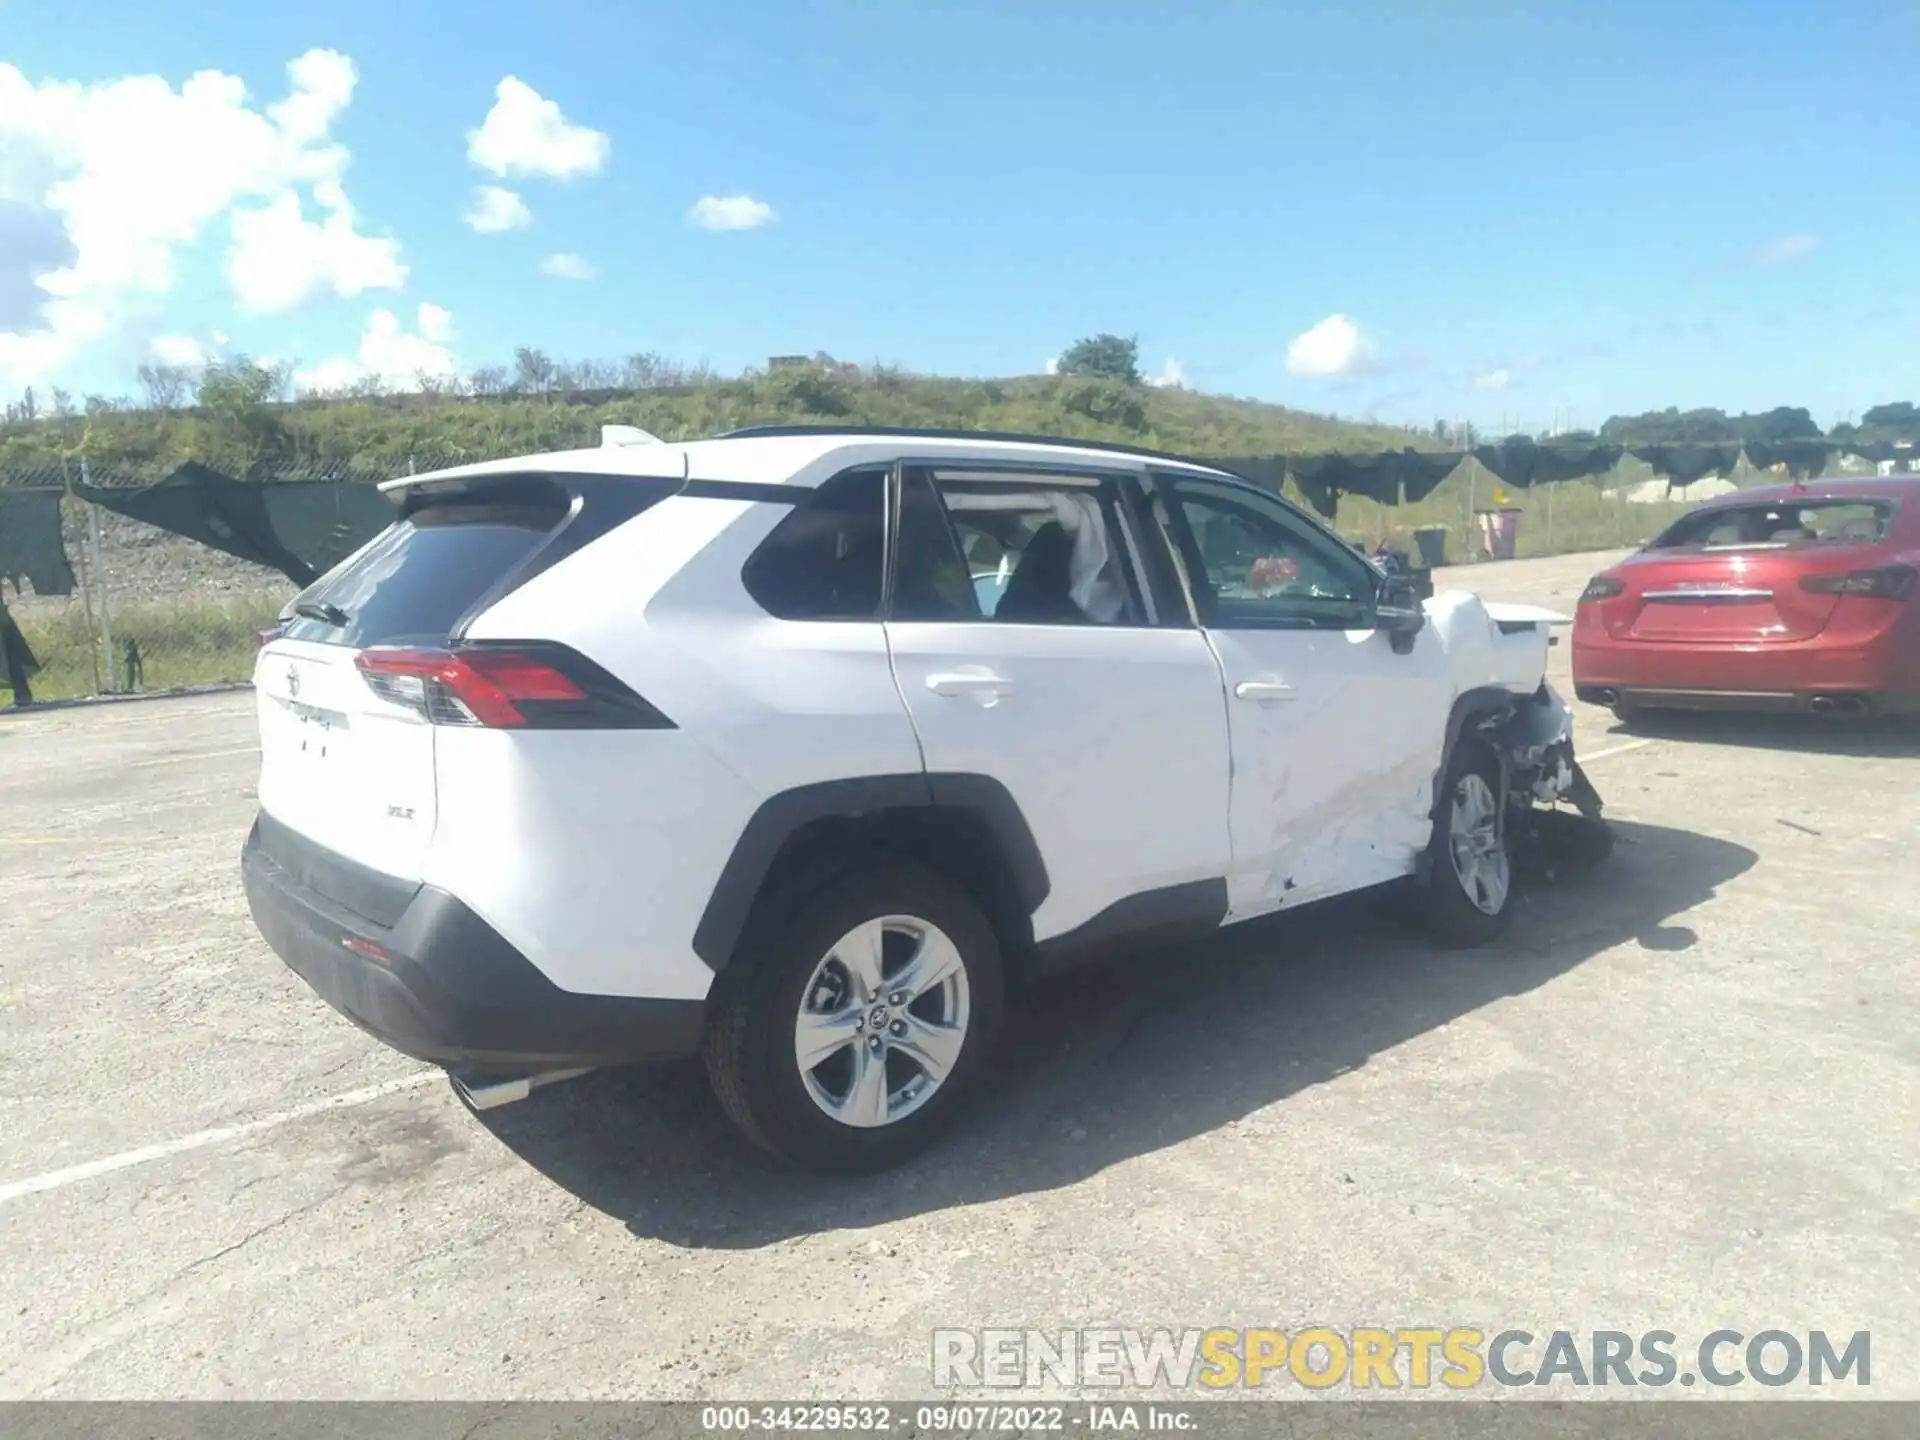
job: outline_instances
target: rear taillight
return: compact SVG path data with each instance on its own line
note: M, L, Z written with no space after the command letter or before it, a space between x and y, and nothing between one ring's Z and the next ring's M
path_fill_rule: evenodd
M1622 594L1625 588L1625 582L1620 578L1609 575L1601 575L1592 578L1578 599L1581 604L1613 598Z
M1847 595L1899 600L1907 599L1914 592L1917 573L1915 567L1901 563L1867 569L1805 576L1799 581L1802 589L1816 594Z
M567 647L545 643L512 644L485 642L451 648L374 647L360 652L355 662L371 691L388 702L411 711L437 725L514 729L674 729L671 721L611 674Z
M279 622L274 625L257 630L256 635L257 647L263 649L280 637L283 626Z

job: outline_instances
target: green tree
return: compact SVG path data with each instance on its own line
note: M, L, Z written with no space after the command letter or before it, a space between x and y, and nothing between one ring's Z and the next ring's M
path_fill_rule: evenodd
M1058 370L1061 375L1095 377L1116 380L1129 385L1138 384L1141 378L1138 366L1138 343L1136 337L1122 337L1109 333L1104 333L1076 341L1060 358Z
M550 395L555 385L556 367L543 350L520 346L515 352L515 369L513 385L516 392L544 396Z
M260 462L284 454L290 445L279 402L284 398L291 377L286 367L239 356L225 362L208 365L201 378L195 395L206 426L205 458L210 462L243 473Z
M1116 378L1106 377L1087 377L1074 379L1066 388L1062 398L1067 410L1103 426L1116 426L1131 432L1143 431L1147 423L1146 408L1140 391Z
M1859 433L1876 440L1920 442L1920 414L1913 402L1906 401L1875 405L1863 413L1858 428Z
M1742 441L1772 441L1821 438L1823 432L1806 408L1780 406L1764 413L1734 417L1730 424Z

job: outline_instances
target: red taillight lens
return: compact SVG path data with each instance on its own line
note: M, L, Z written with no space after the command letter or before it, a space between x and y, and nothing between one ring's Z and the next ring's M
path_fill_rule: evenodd
M280 637L282 627L279 623L256 631L257 648L264 648Z
M437 725L497 728L672 728L669 720L611 675L565 647L549 645L509 646L491 644L445 649L377 646L361 652L355 661L371 691L389 702L410 710Z
M1609 575L1600 575L1591 579L1579 598L1579 603L1587 603L1617 597L1625 591L1625 582L1620 578Z
M1914 566L1895 564L1862 570L1805 576L1799 582L1803 589L1816 594L1849 595L1898 600L1907 599L1914 592L1917 573Z

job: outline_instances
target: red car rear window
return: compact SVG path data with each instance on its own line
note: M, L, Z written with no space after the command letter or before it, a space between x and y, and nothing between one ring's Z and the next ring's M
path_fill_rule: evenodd
M1774 547L1843 543L1866 544L1886 539L1896 507L1891 501L1839 498L1780 503L1717 506L1685 515L1650 544L1651 549Z

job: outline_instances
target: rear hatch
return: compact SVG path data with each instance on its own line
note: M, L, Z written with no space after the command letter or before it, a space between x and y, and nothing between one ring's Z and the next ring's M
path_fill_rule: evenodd
M1643 550L1609 572L1623 584L1619 593L1598 601L1602 622L1611 638L1632 641L1747 645L1804 641L1817 636L1831 619L1840 597L1834 590L1809 589L1800 582L1811 573L1868 566L1891 521L1893 504L1882 500L1829 498L1797 501L1717 505L1688 514Z
M262 649L255 671L262 763L258 798L264 811L287 828L340 856L393 877L416 880L436 822L435 727L423 708L389 684L377 690L362 669L361 656L371 647L444 647L469 616L507 588L566 520L570 497L556 486L523 483L513 488L481 487L413 499L406 514L375 540L294 600L278 635Z

